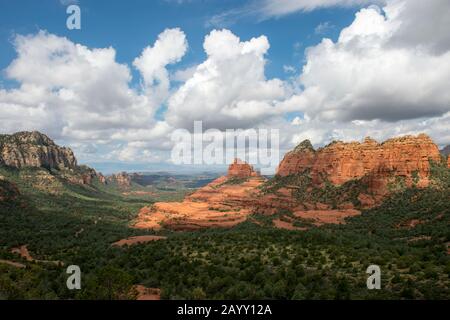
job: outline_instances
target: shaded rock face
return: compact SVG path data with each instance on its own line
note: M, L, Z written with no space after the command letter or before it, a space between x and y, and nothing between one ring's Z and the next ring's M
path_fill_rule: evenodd
M70 174L63 173L62 176L72 183L77 184L90 185L92 184L94 179L97 178L99 182L104 184L106 184L102 182L102 177L104 178L102 174L97 172L93 169L89 167L85 166L81 166L76 169L76 174L73 174L73 172L68 173Z
M335 185L340 185L348 181L365 177L369 180L369 187L372 192L382 194L386 192L386 186L390 177L404 177L407 184L411 186L413 179L418 187L426 187L429 183L430 166L429 159L440 161L439 149L428 136L422 134L417 137L411 136L389 139L383 143L379 143L372 139L366 138L363 143L353 142L349 143L339 142L334 142L322 149L314 150L308 141L304 142L292 152L288 153L280 164L277 175L286 176L310 170L314 185L320 185L325 179Z
M229 165L227 176L229 178L246 178L259 176L259 173L255 171L253 167L247 163L242 161L239 159L235 159L233 163Z
M127 188L131 186L131 176L125 172L120 172L122 173L114 174L112 175L107 178L107 182L111 183L115 183L119 186L125 188Z
M442 150L441 148L440 152L444 157L446 157L450 156L450 145L445 146Z
M0 135L0 165L4 165L17 168L30 167L39 167L62 170L65 169L77 169L77 161L71 149L57 146L52 140L45 135L38 132L21 132L11 135Z
M107 184L107 180L105 176L101 173L99 173L97 174L98 178L98 179L100 183L105 185Z

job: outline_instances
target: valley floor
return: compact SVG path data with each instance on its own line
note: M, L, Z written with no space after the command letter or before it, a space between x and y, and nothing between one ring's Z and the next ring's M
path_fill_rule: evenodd
M147 298L176 299L448 299L450 295L450 261L449 256L450 232L450 192L448 187L440 189L409 189L394 195L378 207L347 218L344 225L303 225L284 212L270 216L254 214L232 228L211 228L185 232L179 232L162 229L157 231L130 228L130 223L135 220L140 209L152 203L146 198L131 197L96 189L88 190L73 186L64 186L63 192L52 194L42 192L16 181L23 195L18 200L0 203L0 299L140 299L147 294ZM68 290L66 286L68 264L80 266L82 274L82 290ZM379 265L382 272L382 290L368 290L366 268L374 264ZM28 255L24 256L11 251L26 245ZM278 228L283 222L291 224L294 228ZM62 263L47 263L55 260Z

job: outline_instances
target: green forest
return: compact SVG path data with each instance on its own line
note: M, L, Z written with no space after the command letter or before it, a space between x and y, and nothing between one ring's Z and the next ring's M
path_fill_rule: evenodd
M275 229L267 217L256 213L250 219L231 229L208 229L190 232L174 232L166 230L154 234L167 236L166 240L127 247L113 247L111 243L131 236L152 234L148 231L132 229L128 226L142 207L150 205L152 200L136 197L123 197L116 191L101 186L83 187L67 183L56 175L42 188L35 187L22 177L41 177L46 174L45 169L16 170L1 168L0 175L17 184L21 194L14 201L0 202L0 260L12 260L25 264L25 269L0 263L0 299L135 299L136 293L132 287L137 284L161 289L161 299L448 299L450 295L450 257L448 253L450 241L450 170L443 165L432 164L432 184L428 189L404 188L394 193L378 207L363 211L361 215L347 219L347 224L312 227L305 231ZM66 286L68 264L80 266L82 274L82 290L68 290ZM368 265L378 264L381 269L381 290L368 290L366 285ZM11 248L26 244L35 259L49 261L62 261L65 265L36 261L27 261L12 253ZM413 227L406 226L413 220L421 221ZM177 191L172 200L179 200L180 195Z

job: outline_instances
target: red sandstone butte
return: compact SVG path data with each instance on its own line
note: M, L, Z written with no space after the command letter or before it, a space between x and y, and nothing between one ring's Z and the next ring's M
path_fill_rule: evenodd
M158 230L163 227L174 230L184 231L193 230L210 227L232 227L246 220L248 216L252 213L253 203L259 186L264 183L265 179L255 172L251 166L239 160L235 160L230 166L227 175L217 179L188 196L181 202L159 202L148 208L142 208L134 225L135 228L150 229ZM246 180L236 183L235 178L241 178Z
M235 159L233 163L229 166L227 176L229 178L246 178L259 176L259 173L255 171L253 167L247 163L239 159Z
M366 176L369 180L369 187L373 193L383 193L387 177L398 176L405 177L408 184L412 183L413 175L417 174L417 186L422 187L428 186L430 169L429 159L436 161L440 161L439 149L427 135L421 134L417 136L407 136L390 139L381 143L367 137L362 143L356 142L345 143L340 141L334 142L323 148L314 150L309 141L304 141L294 150L286 154L277 171L277 175L284 176L302 172L309 169L314 185L320 185L323 175L333 184L339 185L353 179L358 179Z

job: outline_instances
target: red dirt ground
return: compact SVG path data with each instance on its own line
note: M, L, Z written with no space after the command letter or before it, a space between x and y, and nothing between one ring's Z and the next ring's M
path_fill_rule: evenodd
M27 267L23 264L17 262L6 260L1 260L0 258L0 264L6 264L17 268L21 268L23 269Z
M148 235L144 235L146 236L138 236L132 237L125 239L120 240L112 244L112 246L117 246L121 247L127 245L141 244L144 243L154 241L163 240L167 238L163 236Z
M33 258L30 253L27 247L29 245L23 245L21 246L16 248L12 248L11 251L11 252L19 255L23 258L30 262L47 263L51 263L57 265L64 265L64 263L60 261L39 260Z
M424 221L417 219L413 219L408 221L407 221L397 225L397 228L402 228L411 229L417 226L418 225L425 223Z
M313 225L319 226L325 224L345 224L345 218L360 215L361 213L360 211L353 209L347 209L345 210L318 210L298 211L294 212L295 216L303 219L312 220Z
M156 288L148 288L144 286L140 285L136 285L135 288L136 289L138 293L137 300L160 300L160 293L161 293L160 289Z
M279 219L275 219L274 218L273 223L276 228L289 230L293 230L304 231L308 229L305 227L297 227L292 224L292 223Z

